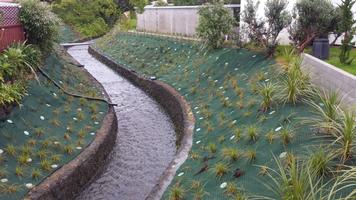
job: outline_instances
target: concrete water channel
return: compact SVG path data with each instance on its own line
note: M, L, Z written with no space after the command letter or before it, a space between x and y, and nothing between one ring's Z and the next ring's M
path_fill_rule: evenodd
M175 155L176 151L176 147L175 143L176 137L173 124L169 117L159 105L144 92L138 88L109 68L92 57L87 50L89 45L79 45L68 48L68 53L86 68L103 86L109 95L113 103L119 104L115 109L118 120L118 132L115 146L109 158L109 162L103 173L82 192L77 198L77 200L141 200L145 199Z

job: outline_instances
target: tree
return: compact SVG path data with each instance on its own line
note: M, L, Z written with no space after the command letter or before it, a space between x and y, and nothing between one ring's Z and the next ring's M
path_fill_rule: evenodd
M339 57L341 63L350 65L355 58L350 58L350 52L355 44L355 42L352 42L355 32L356 32L354 27L353 27L356 21L354 20L353 15L352 8L353 6L356 2L355 0L342 0L342 4L339 6L341 10L342 16L339 27L340 27L341 32L343 32L344 36L341 47L339 48L341 49Z
M210 4L209 2L201 7L198 12L199 16L199 23L197 29L197 35L204 40L207 47L212 48L219 48L223 44L224 40L223 36L230 34L236 22L230 9L225 7L224 6L223 2L217 2Z
M265 7L265 14L264 19L257 19L256 12L259 6L259 2L253 3L253 0L248 0L246 7L243 14L243 19L247 26L248 37L250 41L256 45L264 48L268 56L273 55L276 47L278 43L277 39L280 32L290 24L291 20L290 14L286 11L287 3L285 0L267 0Z
M148 0L129 0L129 2L132 6L136 7L138 12L142 13L144 11L144 7L148 4Z
M299 51L299 52L303 52L306 47L317 37L327 37L328 34L333 31L334 27L333 24L335 16L335 9L332 3L328 0L299 0L296 4L294 10L294 23L290 27L289 32L291 36L290 38L294 43Z

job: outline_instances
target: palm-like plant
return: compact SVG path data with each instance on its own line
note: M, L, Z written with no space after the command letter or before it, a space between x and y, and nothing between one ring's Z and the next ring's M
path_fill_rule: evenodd
M301 58L295 58L291 63L287 71L286 72L284 80L283 80L281 85L282 85L281 93L279 95L279 99L284 103L290 103L295 104L308 97L311 93L311 89L312 87L310 83L308 75L304 74L301 69L301 62L302 62Z
M356 193L356 167L351 167L345 170L338 172L340 175L327 181L313 172L308 163L296 160L286 167L282 163L281 161L275 158L277 165L277 169L268 168L268 176L271 180L271 182L263 184L273 193L272 196L258 196L251 199L267 199L302 200L353 200Z
M355 151L356 143L356 128L355 115L353 111L343 109L339 112L341 112L340 122L338 123L334 123L333 127L335 131L333 133L336 138L334 142L337 146L339 150L338 152L341 156L341 161L344 163L352 157L352 153Z
M264 112L265 112L271 107L273 102L274 102L275 97L275 93L277 89L276 85L270 82L268 82L266 83L260 84L259 89L259 93L262 98L261 106L261 110Z
M320 100L320 103L316 103L315 101L311 100L307 101L307 102L313 109L314 116L311 117L306 120L306 122L310 123L313 127L317 128L317 129L322 132L329 133L334 129L332 129L334 125L338 120L339 115L338 112L342 99L339 95L338 92L333 91L329 92L326 92L322 90L318 91L316 91L316 99Z

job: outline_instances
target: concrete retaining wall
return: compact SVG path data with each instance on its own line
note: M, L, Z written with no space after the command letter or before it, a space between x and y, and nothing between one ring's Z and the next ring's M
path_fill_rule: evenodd
M184 97L177 92L174 88L158 80L151 80L135 72L134 70L128 69L120 65L110 58L97 50L89 46L89 53L106 65L113 69L135 85L143 90L160 104L168 114L174 123L177 136L177 142L176 142L178 149L174 159L169 165L161 177L160 180L146 198L146 200L159 200L175 176L177 170L184 161L188 158L188 154L192 146L193 134L194 130L195 120L189 104L185 101Z
M78 156L68 163L64 165L44 180L30 191L23 200L65 200L72 199L82 191L103 169L107 162L107 158L115 144L117 133L117 118L113 107L110 106L100 128L97 132L95 138L90 145L83 150ZM100 86L106 98L109 99L109 97L99 82L93 77L83 68L82 68L92 82L94 84ZM69 56L63 48L60 53L63 57L71 60L71 62L76 63L76 61Z
M344 98L344 103L351 105L354 105L356 102L356 76L348 73L334 66L327 63L308 54L303 54L303 68L306 72L310 74L312 82L316 85L326 90L339 91L340 95Z
M170 6L160 7L146 6L143 13L137 15L137 30L140 31L159 33L170 34L177 34L187 36L195 36L196 32L196 28L198 24L199 20L198 9L199 11L200 6ZM240 5L225 5L233 10L234 9L239 9Z

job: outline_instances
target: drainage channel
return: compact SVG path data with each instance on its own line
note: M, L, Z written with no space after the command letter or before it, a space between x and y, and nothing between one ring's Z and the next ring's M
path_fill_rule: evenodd
M118 132L115 146L110 156L108 165L104 172L81 193L77 199L78 200L141 200L145 198L158 181L161 175L174 157L176 151L175 140L176 138L173 124L168 116L164 111L157 103L141 90L109 68L92 57L87 51L88 45L71 46L67 52L88 70L103 86L111 98L112 102L119 103L115 109L118 119Z

